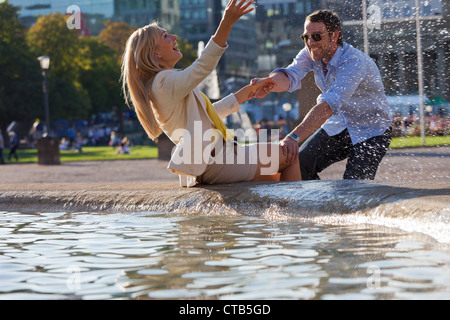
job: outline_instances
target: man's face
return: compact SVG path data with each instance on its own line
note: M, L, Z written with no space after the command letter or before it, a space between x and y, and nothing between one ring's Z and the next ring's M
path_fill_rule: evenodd
M327 30L325 24L321 22L310 22L308 19L305 23L303 37L304 35L306 41L305 44L310 55L313 61L317 61L322 60L327 63L330 61L336 50L338 46L337 43L339 32L337 31L331 34ZM314 38L322 38L319 40L315 42Z

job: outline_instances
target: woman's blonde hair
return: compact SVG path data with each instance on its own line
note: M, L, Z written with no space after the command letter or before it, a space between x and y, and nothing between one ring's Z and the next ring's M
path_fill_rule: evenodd
M161 33L160 29L156 21L146 26L138 29L128 38L122 60L121 72L122 88L127 105L131 107L130 101L142 126L148 135L153 140L159 136L162 132L154 113L155 107L155 100L152 93L151 87L154 78L159 71L163 70L156 57L157 40Z

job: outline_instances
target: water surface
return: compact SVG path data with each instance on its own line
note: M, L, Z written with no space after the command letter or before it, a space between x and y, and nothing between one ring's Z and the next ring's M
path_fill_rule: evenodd
M151 212L139 213L70 213L64 212L36 213L0 212L0 299L450 299L450 249L420 234L411 234L397 230L366 225L350 226L321 225L296 221L271 221L259 218L240 216L209 216L164 214Z

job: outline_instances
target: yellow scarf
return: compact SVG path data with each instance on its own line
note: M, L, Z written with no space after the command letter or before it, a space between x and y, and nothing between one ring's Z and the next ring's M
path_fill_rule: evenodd
M202 95L205 101L206 106L206 110L215 127L219 130L222 136L225 141L229 141L233 137L232 133L228 130L222 121L219 117L212 104L208 97L204 94L205 93L200 92Z

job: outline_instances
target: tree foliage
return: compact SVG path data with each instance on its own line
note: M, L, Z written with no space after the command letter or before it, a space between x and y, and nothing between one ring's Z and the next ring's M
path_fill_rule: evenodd
M65 79L73 79L78 77L80 69L79 58L81 50L78 34L76 29L71 30L67 28L65 15L59 13L49 14L39 17L35 24L27 31L27 42L32 53L36 56L46 55L51 57L51 66L52 74Z
M40 116L44 113L43 107L42 84L42 78L40 72L39 64L30 51L25 40L26 29L18 20L18 12L19 8L11 5L6 1L0 3L0 108L0 127L4 130L9 123L13 121L27 121Z
M35 57L45 55L50 56L51 60L48 74L49 82L50 112L51 120L62 118L70 120L87 117L91 110L91 102L86 88L83 87L80 79L84 66L84 56L85 50L82 45L76 29L68 29L66 23L66 18L63 14L55 13L39 17L35 24L28 30L26 39L31 51Z
M81 72L80 81L84 88L86 88L92 108L90 113L96 113L107 110L111 111L111 107L123 105L124 101L121 94L120 79L120 64L116 57L116 52L98 40L93 36L88 38L82 38L81 42L83 50L83 71Z
M129 37L136 29L130 26L124 22L111 22L109 19L105 24L106 28L101 31L98 37L99 41L103 43L109 47L116 52L116 58L121 59L125 48L126 42Z

